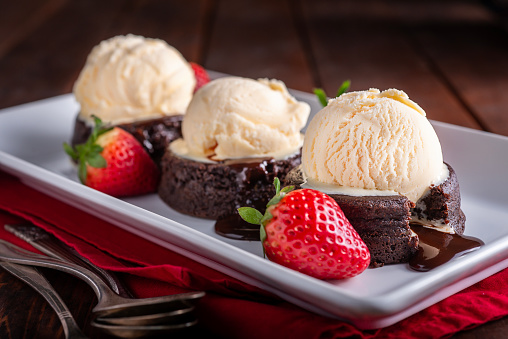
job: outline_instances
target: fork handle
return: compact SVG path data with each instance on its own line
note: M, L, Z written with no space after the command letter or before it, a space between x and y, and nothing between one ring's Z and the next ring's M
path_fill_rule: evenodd
M27 242L37 249L49 256L82 266L99 275L111 288L114 292L125 298L133 298L132 294L120 281L113 272L109 272L95 265L72 248L68 246L51 234L41 228L30 223L22 224L5 224L4 228L15 235L19 238Z
M0 262L1 267L29 285L41 295L47 301L57 314L62 324L65 336L65 338L72 339L78 339L87 338L81 331L64 302L43 275L34 267L21 265L5 262Z
M45 267L56 269L73 275L87 283L94 291L99 301L108 302L121 300L125 300L124 298L114 293L106 283L98 276L93 272L81 266L54 258L41 255L25 250L10 243L4 240L0 239L0 260L11 263L23 265Z

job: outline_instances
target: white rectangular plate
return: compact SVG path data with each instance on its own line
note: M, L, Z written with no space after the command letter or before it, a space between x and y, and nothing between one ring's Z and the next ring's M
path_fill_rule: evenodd
M167 207L155 194L120 200L90 189L78 183L75 170L62 149L62 142L70 140L75 117L79 108L71 94L6 109L0 111L0 168L21 178L26 184L107 220L116 225L243 281L271 292L290 302L317 313L346 320L364 329L385 327L409 316L471 285L508 266L508 178L505 173L508 163L508 138L437 122L432 122L442 143L445 160L456 170L461 186L463 209L467 217L466 234L482 239L487 244L479 250L464 256L426 273L414 272L402 264L367 270L358 277L341 281L321 281L288 269L263 259L260 243L226 239L214 233L214 222L180 214ZM311 94L292 91L295 96L310 103L314 115L320 106Z

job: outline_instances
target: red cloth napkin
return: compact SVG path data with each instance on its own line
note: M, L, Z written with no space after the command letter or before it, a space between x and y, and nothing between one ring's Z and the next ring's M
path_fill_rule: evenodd
M32 251L37 251L2 228L5 223L15 223L28 220L50 232L74 248L97 265L121 273L122 278L138 297L147 297L202 289L208 293L199 304L200 321L203 326L219 336L226 338L343 338L347 337L368 338L433 338L446 337L461 330L468 329L508 314L508 269L480 282L392 326L378 330L362 331L348 323L316 315L281 300L274 296L134 235L91 215L48 196L21 183L17 178L0 171L0 237Z

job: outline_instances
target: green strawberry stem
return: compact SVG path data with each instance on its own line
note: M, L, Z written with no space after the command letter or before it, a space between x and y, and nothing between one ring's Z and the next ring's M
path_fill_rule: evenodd
M265 226L269 220L273 217L270 207L278 204L283 197L294 189L294 186L288 186L281 189L280 186L280 180L275 176L274 183L276 193L274 197L267 203L267 207L264 214L254 208L250 207L240 207L238 210L240 217L247 222L253 224L260 225L260 238L262 242L265 240L266 236Z
M62 144L65 151L72 159L78 163L78 174L81 182L85 183L87 175L87 165L97 168L104 168L108 165L101 153L103 149L100 145L96 144L97 139L103 134L111 130L114 127L105 127L100 119L94 115L93 116L95 125L90 136L86 142L73 147L66 143Z
M323 89L319 88L315 88L313 91L316 96L323 107L326 107L328 103L328 98L325 91ZM337 92L336 97L340 96L349 90L351 84L351 80L347 80L342 83Z

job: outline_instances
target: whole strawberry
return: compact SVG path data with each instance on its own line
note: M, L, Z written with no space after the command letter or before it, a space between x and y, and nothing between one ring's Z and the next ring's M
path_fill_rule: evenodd
M239 209L240 216L248 222L261 225L261 239L266 256L272 261L287 267L320 279L339 279L352 277L362 273L370 264L370 252L356 231L351 225L337 203L327 195L319 191L308 189L293 190L293 187L286 187L280 190L280 181L276 178L274 183L276 188L276 195L267 205L267 209L264 215L255 209L248 207L243 207Z
M194 91L194 93L200 88L209 82L210 82L210 79L208 74L204 68L198 64L194 63L195 62L190 62L190 64L194 72L196 80L196 85Z
M156 165L142 146L132 135L120 128L104 128L99 118L95 117L95 128L86 143L78 145L73 148L64 142L64 149L71 158L78 163L79 177L82 183L97 190L116 197L139 195L155 191L159 180L159 171Z

